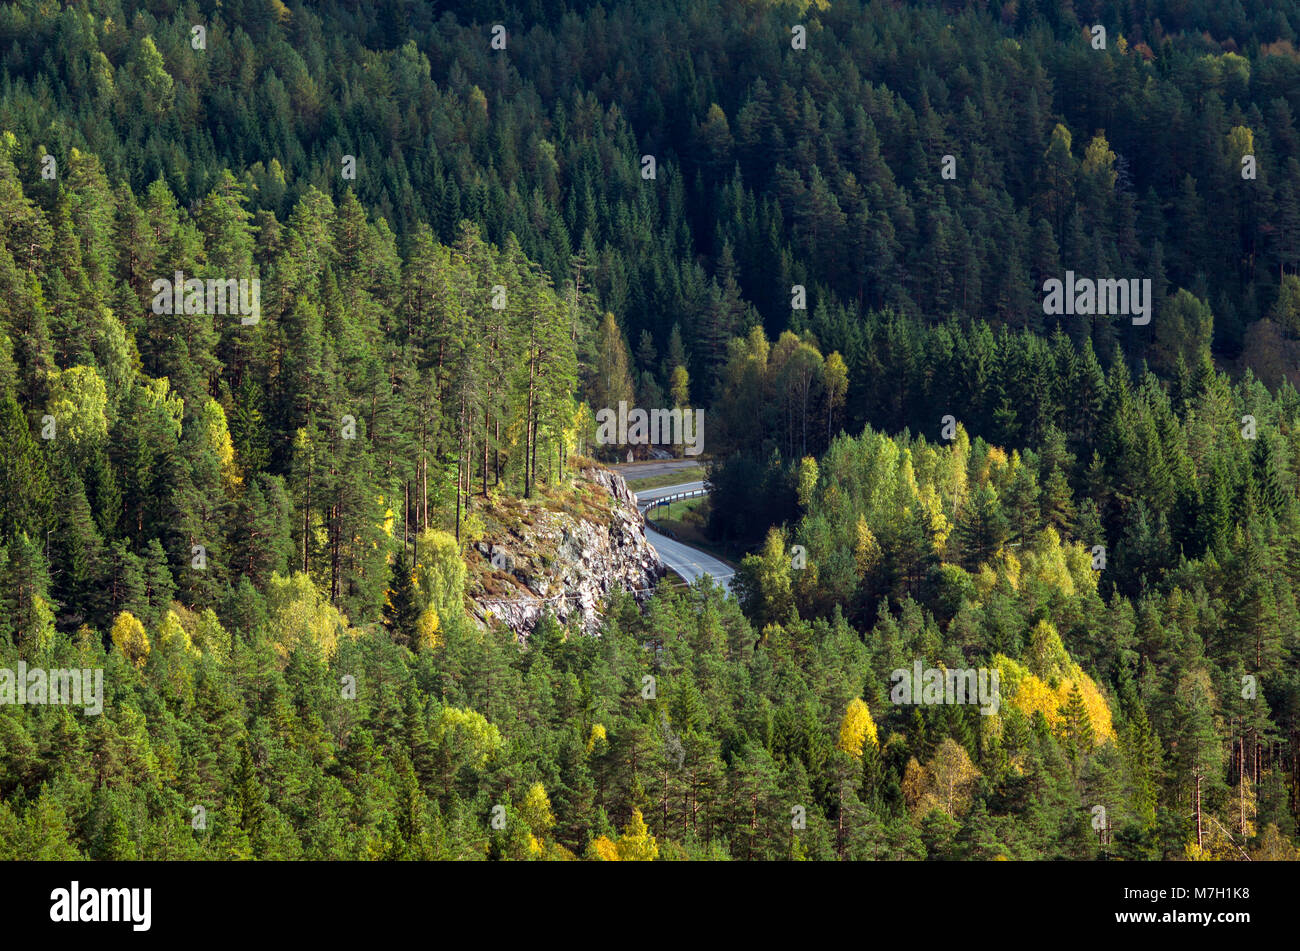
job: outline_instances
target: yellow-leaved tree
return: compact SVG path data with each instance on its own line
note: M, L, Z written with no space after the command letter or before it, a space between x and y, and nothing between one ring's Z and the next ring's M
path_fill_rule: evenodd
M533 832L540 837L545 836L555 824L555 819L549 798L542 783L538 781L533 783L527 791L519 807L519 811Z
M157 626L151 652L156 662L160 660L159 671L171 697L188 707L194 702L194 678L192 660L200 655L193 645L191 638L174 610L168 610Z
M417 619L416 628L416 639L421 649L429 649L438 647L442 644L441 625L437 611L431 607L425 609Z
M108 401L106 385L93 366L75 366L63 371L54 370L49 377L50 400L48 405L50 412L57 421L59 438L68 440L77 450L88 450L103 443L107 438L108 426L106 412Z
M840 724L837 747L856 758L861 758L865 744L878 749L877 729L866 702L859 697L850 701Z
M625 827L617 845L620 858L624 861L651 861L658 857L658 847L654 836L649 833L648 828L639 809L634 809L631 818Z
M774 527L768 531L761 553L745 555L733 583L742 604L762 625L786 621L792 603L791 560L787 550L786 537L783 529Z
M336 608L320 595L308 575L296 571L289 578L273 573L267 588L268 628L273 645L281 659L286 659L301 642L315 643L326 660L333 656L340 636L348 630L346 620Z
M130 611L123 611L116 617L110 633L112 642L126 658L138 668L143 666L150 652L151 647L143 625Z
M540 857L546 852L547 836L556 823L549 798L542 783L538 780L530 786L517 810L530 829L529 844L530 852Z
M1099 746L1115 738L1110 708L1099 687L1068 654L1054 626L1044 618L1035 626L1026 658L1028 666L999 654L993 658L992 664L1000 673L1000 695L1014 707L1032 719L1035 712L1042 712L1053 729L1059 734L1066 730L1078 733L1079 707L1086 713L1088 722L1084 731L1091 734L1092 746Z
M224 661L228 655L231 640L213 609L205 608L194 625L191 640L195 647L203 653L215 657L220 661Z
M864 579L877 569L883 561L883 552L878 541L872 532L864 516L859 515L856 524L856 534L853 552L858 579Z
M446 790L450 791L453 778L463 767L481 771L503 746L503 740L497 727L476 711L448 706L442 708L431 730L430 737Z
M417 539L417 551L414 569L415 580L427 609L435 612L438 622L436 631L442 631L464 614L464 594L467 570L455 537L444 531L430 529L420 533ZM427 632L427 623L422 619L421 633Z
M156 645L159 650L171 653L197 655L198 651L194 647L190 636L183 627L179 618L174 611L168 609L158 626L156 638Z
M209 398L201 410L199 424L202 428L201 438L207 448L219 462L222 477L228 492L233 493L239 490L243 480L234 456L233 444L224 410L216 400Z
M969 807L973 790L980 773L971 760L964 747L949 737L944 740L928 763L923 767L912 757L905 769L902 787L903 796L914 821L919 821L937 808L953 818L963 815Z
M815 458L811 456L804 456L801 461L798 472L797 497L798 503L802 506L807 507L811 501L819 476L819 468Z
M601 836L592 841L589 852L591 858L607 861L654 861L658 856L658 847L655 837L650 834L640 809L633 809L631 818L625 826L621 835L614 842L605 836Z

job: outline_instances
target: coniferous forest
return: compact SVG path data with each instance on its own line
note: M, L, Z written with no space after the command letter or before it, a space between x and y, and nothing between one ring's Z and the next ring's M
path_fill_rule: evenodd
M948 0L732 0L452 2L25 0L0 6L0 669L0 831L0 859L1289 860L1300 858L1300 6L1298 0ZM605 518L589 474L627 461L690 456L603 437L600 415L620 405L702 413L704 498L682 524L735 568L731 578L660 577L650 591L609 583L594 630L546 610L523 632L478 608L504 590L495 544L533 536L546 518ZM102 711L14 698L18 666L102 673ZM998 673L992 705L930 698L921 671ZM900 701L896 673L917 670L917 695ZM1051 282L1065 282L1066 309L1046 305ZM567 534L555 558L584 559Z

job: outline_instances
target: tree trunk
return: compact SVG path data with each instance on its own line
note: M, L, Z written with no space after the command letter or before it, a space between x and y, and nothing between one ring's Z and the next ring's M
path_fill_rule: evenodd
M461 537L462 497L462 477L463 455L459 450L457 456L456 503L456 513L455 536L458 543ZM464 442L463 433L463 426L465 399L462 393L461 410L462 430L459 449L463 449Z
M525 446L525 498L532 498L532 489L534 474L535 457L533 451L535 436L534 412L536 367L536 356L532 346L534 341L530 340L530 373L526 415L525 420L526 439Z
M1198 851L1203 848L1203 835L1201 805L1201 786L1202 778L1199 771L1196 776L1195 797L1195 812L1197 836L1197 843Z
M418 520L420 529L428 528L428 492L426 438L427 432L426 422L422 411L420 443L419 476L421 483L421 501L417 509L420 516Z
M312 482L311 473L311 463L309 459L308 474L305 491L303 518L303 534L302 569L304 573L308 573L309 567L309 555L310 515Z

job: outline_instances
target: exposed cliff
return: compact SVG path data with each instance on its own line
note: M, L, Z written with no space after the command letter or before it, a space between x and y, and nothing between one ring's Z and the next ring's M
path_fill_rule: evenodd
M580 469L571 490L531 500L500 499L480 513L486 531L467 556L470 572L468 592L469 610L482 623L501 623L525 639L547 609L562 623L578 617L585 633L594 633L599 623L599 609L607 593L616 588L638 591L649 590L666 570L656 551L646 542L643 517L636 508L635 497L620 474L595 466Z

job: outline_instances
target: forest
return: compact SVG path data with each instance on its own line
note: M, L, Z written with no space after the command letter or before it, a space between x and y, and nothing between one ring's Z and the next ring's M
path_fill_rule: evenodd
M723 0L485 3L22 1L0 7L0 668L102 669L103 714L0 700L0 856L7 859L1220 860L1300 859L1300 38L1296 0L1010 0L1006 3ZM597 439L597 413L621 404L702 412L710 494L700 524L738 562L733 589L665 580L649 598L612 592L594 637L546 616L526 638L469 616L466 599L489 509L503 500L570 506L577 468L624 455ZM1151 318L1051 312L1043 291L1068 273L1151 284ZM892 673L922 666L1000 672L1001 706L898 703ZM256 315L157 306L158 284L178 274L204 282L259 282Z

